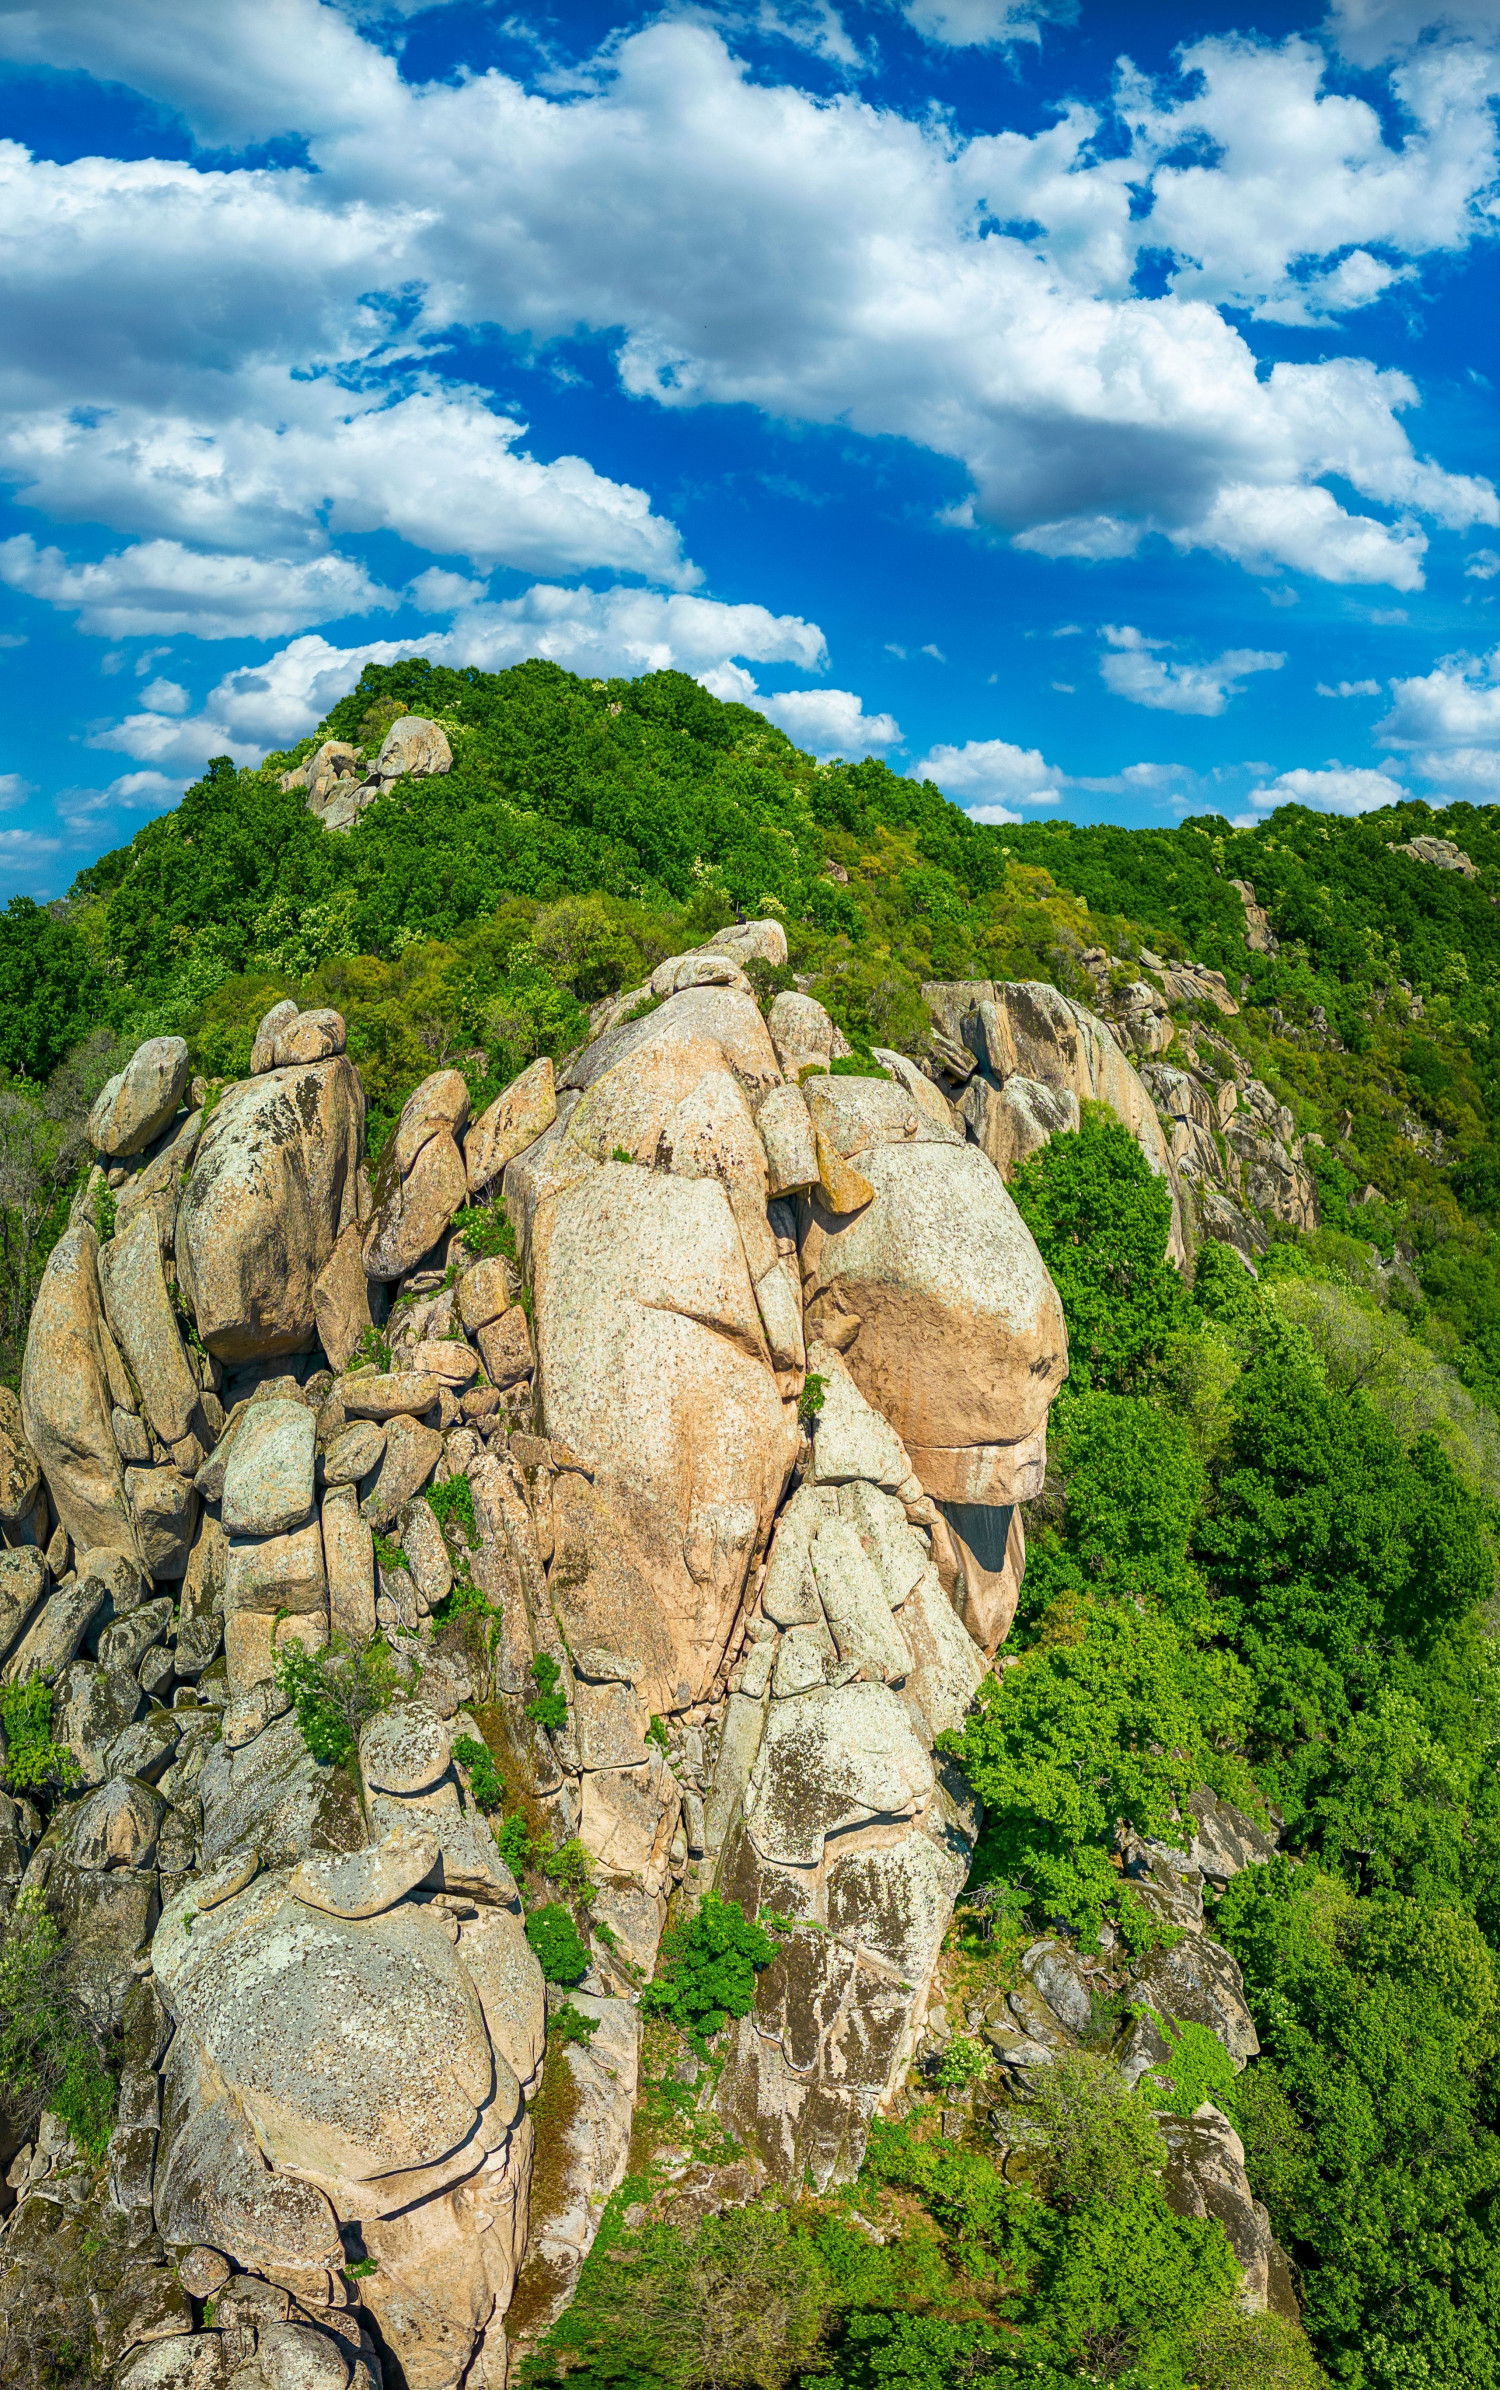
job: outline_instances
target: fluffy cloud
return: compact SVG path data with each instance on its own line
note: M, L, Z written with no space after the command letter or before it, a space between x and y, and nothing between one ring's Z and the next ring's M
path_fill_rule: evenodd
M1245 649L1227 651L1214 661L1198 665L1164 662L1153 651L1166 643L1149 639L1131 626L1105 626L1109 650L1100 658L1101 675L1113 694L1148 708L1204 716L1219 716L1248 675L1280 669L1286 661L1285 654Z
M1409 792L1386 772L1370 769L1347 769L1335 766L1319 770L1299 768L1281 774L1272 784L1251 790L1248 803L1255 811L1248 817L1251 821L1283 804L1292 803L1345 816L1359 815L1405 801Z
M172 164L33 166L11 150L3 217L16 228L0 272L14 333L0 382L13 465L45 503L152 507L221 503L260 523L394 528L432 549L554 573L596 563L684 585L691 577L671 527L578 459L519 472L515 430L471 395L404 390L394 405L349 398L360 359L407 371L421 342L482 321L543 343L585 327L617 341L622 386L667 408L721 402L913 441L959 461L973 484L969 515L1055 555L1125 554L1150 530L1245 562L1344 581L1421 585L1421 513L1452 523L1500 521L1489 485L1419 462L1400 420L1417 390L1356 360L1279 366L1265 379L1219 301L1318 315L1368 298L1388 269L1366 243L1423 255L1473 238L1475 196L1493 174L1494 136L1477 52L1421 51L1400 70L1406 135L1394 148L1365 104L1320 93L1321 57L1308 44L1199 43L1188 98L1126 86L1130 155L1091 147L1099 119L1077 105L1041 133L961 139L948 124L751 80L708 25L662 20L625 39L555 99L494 72L417 88L315 0L223 0L211 59L185 32L187 0L143 0L112 14L98 0L0 1L0 51L117 76L183 107L210 138L306 130L318 172L206 175ZM1141 300L1131 281L1142 246L1181 248L1175 293ZM228 535L165 516L129 527L229 546ZM412 291L417 318L399 333L370 292ZM1399 521L1349 510L1321 484L1331 474ZM153 409L176 425L151 454ZM1131 190L1155 191L1153 213L1133 215ZM1217 141L1213 165L1179 161Z
M33 785L16 772L0 773L0 810L8 810L21 803L35 791Z
M1496 60L1472 49L1444 48L1415 57L1392 78L1395 97L1409 124L1399 146L1388 145L1378 111L1363 100L1321 91L1327 63L1320 48L1296 36L1277 46L1230 35L1191 44L1180 56L1180 73L1201 79L1186 98L1160 100L1149 83L1128 70L1121 97L1139 155L1152 160L1151 201L1141 237L1176 257L1176 292L1249 307L1264 319L1303 324L1366 305L1407 272L1376 258L1364 244L1391 245L1408 257L1465 247L1481 228L1480 200L1495 171L1496 142L1488 103L1496 87Z
M1395 681L1392 685L1393 709L1376 727L1375 735L1389 747L1407 754L1411 768L1422 777L1476 803L1500 803L1500 647L1483 657L1461 655L1442 660L1429 674Z
M77 611L81 629L111 638L150 634L191 635L205 639L275 637L311 621L330 621L397 605L396 596L372 582L361 564L334 554L299 562L191 552L176 541L152 540L90 564L70 566L57 548L38 549L29 535L19 535L0 543L0 581L64 610Z
M278 132L387 121L396 113L401 90L394 62L363 41L340 13L313 0L216 0L211 40L196 0L134 0L125 8L106 0L0 0L0 57L21 64L71 68L148 93L181 112L196 133L210 144L248 145Z
M892 714L865 715L861 699L849 690L821 689L748 699L800 747L819 756L841 755L852 759L900 743L900 725Z
M1375 735L1395 748L1454 749L1493 745L1500 749L1500 647L1486 657L1460 656L1445 659L1429 674L1392 683L1393 708L1377 727Z
M1021 818L1011 807L1055 803L1065 783L1065 774L1047 762L1038 750L1025 750L1004 740L970 741L961 747L940 743L912 768L912 778L933 781L946 795L969 810L975 819L1016 822Z
M1329 27L1343 54L1357 65L1374 66L1418 43L1425 34L1435 33L1449 38L1471 36L1493 44L1498 29L1492 0L1431 0L1334 0Z
M1316 693L1323 697L1345 699L1349 698L1378 696L1381 692L1380 682L1371 679L1356 681L1342 681L1333 685L1320 682L1316 685Z
M209 695L200 714L181 719L147 709L90 735L90 746L120 751L156 768L195 770L212 754L225 753L247 764L306 735L356 680L366 661L389 663L417 651L440 663L497 671L539 654L583 674L605 677L677 668L707 679L736 656L818 670L826 660L826 645L819 627L795 616L772 616L765 608L622 588L598 592L538 584L518 599L469 607L448 631L419 641L377 641L341 649L318 635L301 636L265 662L228 673Z
M930 41L946 47L992 47L1024 41L1037 44L1041 37L1039 20L1054 19L1072 21L1078 10L1066 0L1050 6L1048 0L903 0L902 13L915 32Z
M761 693L751 672L732 662L725 662L697 674L702 685L722 700L752 706L776 724L801 748L820 757L856 757L900 743L900 725L890 713L866 716L861 699L851 691L825 689L769 695Z

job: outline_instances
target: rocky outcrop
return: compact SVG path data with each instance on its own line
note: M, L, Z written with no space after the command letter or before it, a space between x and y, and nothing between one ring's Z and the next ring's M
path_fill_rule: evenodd
M89 1115L88 1137L95 1149L113 1162L139 1153L157 1137L175 1115L188 1080L189 1058L186 1042L177 1036L151 1039L137 1049L126 1068L106 1082Z
M595 1011L592 1038L562 1066L536 1062L472 1123L463 1073L436 1070L410 1095L364 1195L364 1099L338 1016L278 1004L259 1026L250 1076L159 1127L120 1189L112 1240L81 1218L57 1247L37 1306L20 1416L0 1412L0 1488L17 1548L0 1558L0 1665L48 1678L81 1785L46 1835L0 1814L0 1908L31 1883L64 1919L92 2011L115 2028L147 1983L157 2018L122 2113L106 2194L137 2236L143 2272L116 2341L112 2387L278 2380L292 2363L379 2390L382 2347L414 2390L505 2381L509 2330L529 2346L566 2299L629 2152L640 2020L635 1998L668 1921L711 1891L789 1924L703 2095L744 2145L747 2183L826 2186L857 2171L872 2119L901 2095L980 1821L938 1740L961 1725L1013 1615L1066 1345L1060 1304L1003 1173L1105 1087L1146 1144L1157 1113L1107 1029L1027 988L940 992L943 1084L892 1050L852 1074L830 1015L800 990L759 1004L760 965L785 969L785 935L776 923L741 923ZM535 1832L586 1851L596 1884L576 2009L593 2039L554 2042L542 2104L546 2007L517 1892L478 1800L477 1741ZM317 1760L292 1708L283 1654L317 1653L333 1687L379 1627L393 1672L346 1765ZM1202 1955L1134 1988L1240 2033L1228 1983ZM1184 1867L1244 1863L1252 1823L1205 1808ZM1154 1851L1121 1853L1143 1885L1192 1910L1192 1888ZM1034 2035L1063 1985L1061 1960L1030 1987ZM129 2322L171 2310L170 2333Z
M302 1351L311 1345L315 1329L314 1286L341 1232L356 1217L358 1172L363 1150L364 1096L357 1072L345 1056L269 1071L226 1087L200 1136L178 1210L175 1243L177 1275L205 1347L222 1362L238 1363Z
M366 809L383 791L405 777L419 778L445 774L452 769L452 750L446 734L438 724L426 718L406 714L392 723L373 762L366 772L357 750L346 742L326 740L302 765L282 775L279 784L283 791L305 787L307 807L330 832L349 832Z
M973 1066L964 1073L960 1106L972 1134L1001 1171L1011 1168L1072 1118L1068 1098L1108 1104L1140 1146L1149 1167L1172 1187L1173 1211L1169 1251L1180 1266L1187 1261L1187 1238L1176 1179L1166 1142L1148 1093L1108 1025L1094 1013L1045 983L972 983L926 986L923 991L942 1043L940 1063L962 1054ZM1004 1094L1013 1079L1027 1083L1007 1102Z

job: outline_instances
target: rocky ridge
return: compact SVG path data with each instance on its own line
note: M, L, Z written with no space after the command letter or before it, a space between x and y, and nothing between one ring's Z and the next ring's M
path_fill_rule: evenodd
M786 963L777 922L742 923L595 1010L589 1042L557 1069L538 1061L474 1121L462 1075L439 1069L412 1094L371 1180L362 1095L338 1013L273 1009L243 1082L189 1093L182 1041L152 1039L102 1094L90 1124L98 1156L36 1300L19 1405L0 1409L0 1655L7 1682L44 1678L81 1781L49 1826L21 1799L0 1814L4 1906L40 1895L65 1931L78 1994L127 2053L104 2190L52 2122L12 2159L0 2267L45 2274L91 2201L117 2220L122 2252L93 2302L97 2365L120 2390L380 2383L384 2350L414 2390L505 2381L511 2292L532 2248L528 2338L561 2306L627 2158L643 1980L669 1914L711 1889L788 1922L711 2095L744 2150L741 2187L846 2179L929 2038L941 1946L980 1823L971 1794L939 1751L1009 1629L1025 1563L1024 1508L1044 1482L1047 1412L1068 1367L1061 1305L1004 1178L1090 1099L1111 1104L1172 1190L1178 1259L1206 1229L1254 1251L1257 1206L1303 1199L1287 1135L1195 1026L1175 1067L1044 985L934 986L931 1067L880 1052L884 1076L852 1075L829 1015L795 989L760 1009L746 963ZM548 2202L529 2209L548 2000L517 1895L461 1753L493 1750L556 1841L581 1841L598 1881L590 1970L575 1998L595 2037L560 2052L578 2099ZM1121 1862L1188 1932L1187 1957L1134 1987L1161 2016L1206 2022L1241 2064L1255 2042L1231 1960L1202 1934L1202 1876L1264 1856L1247 1821L1203 1815L1187 1852L1127 1851ZM379 1629L394 1655L395 1700L363 1724L356 1768L316 1760L276 1679L287 1651L362 1650ZM1036 2001L985 2026L1016 2091L1071 2031L1083 1962L1048 1942L1027 1961ZM1239 2200L1244 2171L1212 2110L1180 2154L1184 2199ZM1252 2303L1270 2297L1276 2268L1246 2190L1231 2229ZM438 770L439 727L406 717L387 734L380 765ZM324 750L305 767L310 805L374 795ZM551 1663L567 1723L534 1718L538 1663ZM453 1225L480 1198L507 1235Z

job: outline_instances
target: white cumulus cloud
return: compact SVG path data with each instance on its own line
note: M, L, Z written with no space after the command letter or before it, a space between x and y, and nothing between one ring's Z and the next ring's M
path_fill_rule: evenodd
M1100 673L1111 692L1134 703L1154 709L1204 716L1219 716L1248 675L1280 669L1286 661L1285 654L1247 649L1229 650L1210 662L1200 664L1164 662L1155 651L1165 643L1149 639L1132 626L1104 626L1108 648L1100 660Z
M902 13L915 32L935 44L948 47L993 47L1021 42L1039 43L1042 23L1051 18L1072 21L1078 10L1066 0L1052 6L1048 0L903 0Z
M1222 305L1316 318L1365 302L1410 260L1475 239L1496 156L1486 69L1472 45L1419 50L1396 73L1397 138L1366 103L1322 90L1322 54L1310 43L1200 42L1166 94L1126 78L1127 155L1080 103L1040 132L962 137L949 121L752 79L710 24L668 17L620 40L556 96L495 72L412 86L343 17L311 0L220 0L212 45L187 35L187 0L50 0L46 9L0 0L0 54L116 77L182 108L210 139L305 131L317 171L206 174L179 162L33 162L11 144L0 153L0 283L11 337L0 365L0 444L34 503L227 548L226 513L262 553L273 534L390 528L432 551L551 574L597 566L687 587L693 578L673 526L579 458L537 462L477 394L428 388L414 359L462 326L491 323L536 344L590 330L615 343L622 388L667 408L721 403L918 443L961 464L973 494L955 513L1057 556L1125 555L1150 531L1245 563L1341 581L1421 586L1424 519L1500 523L1490 485L1420 459L1404 426L1418 387L1351 357L1278 366L1266 377ZM1165 298L1138 298L1132 280L1142 247L1169 250L1176 279ZM980 0L942 0L982 30L1006 19ZM362 369L374 359L411 385L370 395ZM416 309L401 328L375 293L400 290Z
M1343 699L1381 695L1381 684L1372 678L1356 681L1345 680L1333 685L1321 682L1316 685L1316 693L1322 697Z
M8 810L23 802L30 795L35 793L34 785L17 772L0 772L0 810Z
M1404 801L1409 793L1398 781L1380 770L1333 766L1323 769L1298 768L1280 774L1271 784L1251 790L1248 800L1255 818L1289 802L1344 816L1360 815Z
M156 633L187 634L206 639L275 637L311 621L329 621L397 605L396 596L374 583L360 564L332 553L302 561L195 552L172 540L146 541L94 563L71 566L57 548L39 549L28 534L0 542L0 581L59 608L77 612L81 629L110 638Z
M448 665L500 670L539 654L582 674L608 678L676 668L705 678L737 656L817 670L827 661L822 630L796 616L774 616L761 607L619 587L601 592L537 584L520 598L466 608L448 631L415 641L374 641L342 649L314 633L299 637L266 661L225 674L196 715L174 720L158 712L138 712L90 735L90 746L122 752L151 767L192 771L221 751L244 765L305 735L355 682L366 661L389 663L416 652Z
M861 699L852 692L832 688L792 692L770 697L756 695L746 699L785 732L800 747L818 756L842 755L854 760L874 749L885 749L900 743L900 725L890 713L865 714Z
M1056 803L1067 776L1046 761L1038 749L1027 750L1001 739L967 742L962 746L938 744L912 768L912 778L931 781L979 820L1018 821L1013 806Z

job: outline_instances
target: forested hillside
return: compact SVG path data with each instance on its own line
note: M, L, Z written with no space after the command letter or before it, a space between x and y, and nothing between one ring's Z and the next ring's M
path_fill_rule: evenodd
M1168 1261L1174 1198L1117 1118L1095 1105L1016 1168L1009 1187L1061 1294L1071 1347L1015 1625L950 1754L984 1804L985 1822L946 1958L946 2015L852 2189L684 2223L652 2210L651 2159L694 2129L669 2067L651 2084L642 2139L566 2316L529 2361L529 2380L606 2390L800 2383L937 2390L978 2381L1216 2390L1338 2382L1359 2390L1500 2390L1500 1680L1494 1639L1500 1452L1500 834L1490 811L1411 805L1345 822L1289 806L1249 831L1203 816L1169 830L975 825L938 793L873 763L817 765L751 709L718 702L681 674L589 683L539 662L496 676L415 661L369 669L311 740L249 772L224 761L51 907L16 898L0 922L0 1219L5 1377L17 1384L31 1300L87 1166L87 1108L141 1039L183 1036L207 1101L248 1070L256 1025L281 997L344 1016L378 1154L413 1087L442 1064L463 1074L474 1116L536 1056L560 1062L589 1035L589 1010L738 918L780 921L788 962L747 966L762 1004L795 984L827 1007L861 1067L877 1046L940 1069L944 1035L924 983L1046 981L1115 1023L1172 1130L1171 1073L1186 1056L1199 1085L1264 1090L1313 1195L1296 1218L1247 1203L1252 1235L1231 1251L1200 1204L1185 1270ZM1251 2185L1292 2268L1305 2331L1235 2308L1235 2267L1220 2227L1167 2201L1165 2124L1099 2055L1123 2022L1106 2001L1037 2103L1033 2149L1000 2132L992 2015L1037 1936L1062 1925L1080 1952L1171 1950L1181 1929L1122 1872L1129 1836L1181 1844L1190 1795L1206 1785L1280 1845L1207 1898L1212 1930L1240 1962L1261 2051L1236 2075L1210 2034L1177 2050L1171 2116L1211 2098L1242 2136ZM393 719L415 711L442 725L453 770L399 782L335 835L284 780L327 738L373 754ZM715 2005L656 2006L701 2052ZM0 2071L20 2062L0 2016Z

